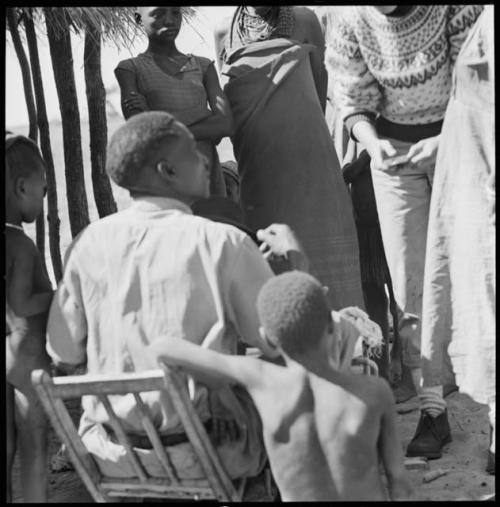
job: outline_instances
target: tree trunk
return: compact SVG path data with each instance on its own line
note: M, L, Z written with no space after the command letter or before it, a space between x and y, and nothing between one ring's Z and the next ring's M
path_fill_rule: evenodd
M99 215L101 218L117 211L117 207L113 197L110 181L105 171L107 140L106 93L102 80L101 67L101 34L100 29L88 26L85 33L84 60L84 69L88 110L90 138L90 148L94 197Z
M28 113L29 123L29 136L36 144L38 140L37 113L34 100L30 69L29 64L18 30L18 17L14 8L7 8L7 20L13 43L21 69L25 99ZM45 237L44 214L43 209L36 221L36 241L37 247L40 252L43 263L45 264Z
M62 122L66 183L69 217L72 236L73 238L90 223L89 217L84 175L81 140L80 117L74 75L69 20L63 8L56 8L44 7L48 39ZM55 24L56 17L60 30L60 35L56 35Z
M30 60L37 108L37 119L40 136L40 141L41 149L46 165L47 191L48 213L47 217L49 230L49 245L53 269L56 282L58 284L62 276L62 266L60 248L60 220L58 215L57 188L54 166L51 147L49 126L46 109L43 84L40 65L36 33L34 23L32 18L27 16L24 21L25 25L27 42L30 56Z

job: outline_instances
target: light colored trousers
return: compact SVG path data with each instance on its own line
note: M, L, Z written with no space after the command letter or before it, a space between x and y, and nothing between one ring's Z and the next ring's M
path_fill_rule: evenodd
M385 252L392 280L399 316L399 331L402 347L404 364L411 368L421 367L421 323L426 244L430 202L434 173L434 164L423 164L419 166L407 164L385 171L373 170L372 174L377 206ZM445 353L443 359L443 383L454 383L454 377L449 355ZM399 154L405 154L413 143L387 138ZM447 336L443 336L445 347L449 344L451 337L451 323L443 326ZM450 316L445 314L441 316L449 322Z

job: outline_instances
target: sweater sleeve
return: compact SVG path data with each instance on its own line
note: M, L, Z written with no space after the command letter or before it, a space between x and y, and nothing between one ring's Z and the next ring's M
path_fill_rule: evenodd
M330 42L327 53L328 63L332 73L333 89L333 97L343 119L359 113L368 113L377 114L381 100L381 91L378 83L368 68L360 49L355 31L356 15L354 8L347 10L337 17L331 30Z
M462 45L466 38L470 29L474 24L481 13L484 7L483 5L450 5L449 8L447 24L447 33L450 46L450 56L452 65L454 65L457 57Z

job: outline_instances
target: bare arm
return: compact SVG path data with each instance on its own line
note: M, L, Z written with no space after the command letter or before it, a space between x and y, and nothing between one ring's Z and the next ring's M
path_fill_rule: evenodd
M411 487L404 466L404 460L401 446L399 441L396 424L396 411L394 398L389 385L383 380L381 393L384 409L382 417L381 426L378 445L380 458L381 458L388 481L390 498L392 500L403 500L408 499L411 494Z
M119 85L121 94L121 102L122 112L125 118L126 119L141 112L149 110L145 98L139 93L134 73L128 70L117 68L115 71L115 75Z
M34 248L27 248L23 245L16 251L6 289L7 294L7 303L15 314L20 317L27 317L46 312L49 310L53 295L53 291L47 291L38 293L34 293L33 281L35 272L35 253Z
M203 81L207 94L208 100L212 113L209 117L189 126L189 129L197 140L210 140L218 143L224 137L232 135L232 113L227 99L220 85L219 80L214 65L210 64L207 69Z
M166 364L180 366L197 379L211 387L216 388L228 383L237 383L250 390L262 384L267 376L263 373L265 369L269 368L269 364L251 357L235 356L219 353L181 339L170 339L161 337L152 342L148 350L158 360L165 361Z

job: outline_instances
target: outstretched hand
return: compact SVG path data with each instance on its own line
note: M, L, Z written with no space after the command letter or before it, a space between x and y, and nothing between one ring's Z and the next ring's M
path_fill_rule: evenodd
M304 271L308 271L308 261L305 253L298 239L289 226L285 224L272 224L265 229L261 229L257 231L257 237L262 243L259 247L265 259L271 262L279 258L284 258L288 261L290 268Z

